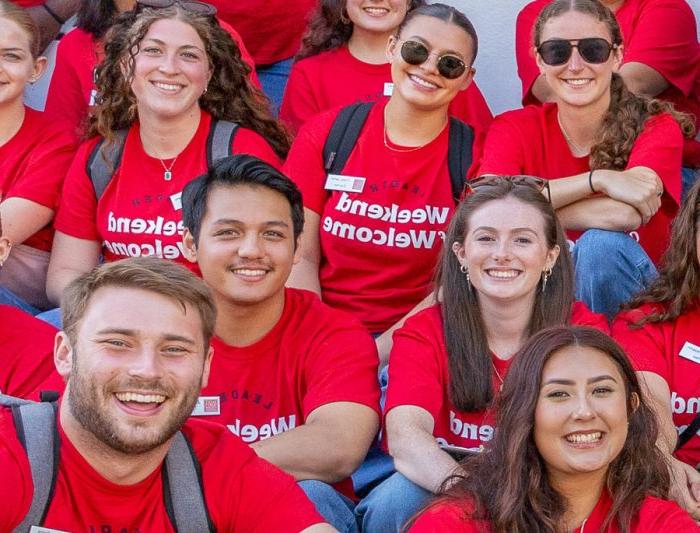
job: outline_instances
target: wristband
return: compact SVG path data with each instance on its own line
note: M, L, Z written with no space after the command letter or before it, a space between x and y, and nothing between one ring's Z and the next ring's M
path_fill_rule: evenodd
M588 182L590 189L592 193L596 193L592 183L592 177L595 169L591 169L588 176Z
M58 26L62 26L66 21L62 19L58 15L55 11L48 6L47 3L43 3L45 4L41 4L41 7L60 25Z

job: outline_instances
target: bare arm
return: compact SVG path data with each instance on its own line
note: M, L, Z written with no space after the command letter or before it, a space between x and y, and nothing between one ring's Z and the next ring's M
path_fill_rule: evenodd
M3 237L7 237L13 244L19 244L50 223L54 215L54 210L33 201L27 199L16 197L5 199L0 205L0 216L2 220L2 225Z
M310 290L321 296L321 290L319 278L319 269L321 253L320 246L320 215L310 209L304 208L304 215L305 219L304 230L300 238L300 252L301 256L299 261L293 268L286 285L290 287L305 289Z
M413 482L427 490L434 492L438 490L446 478L459 471L459 465L451 456L441 449L432 433L434 428L434 419L428 411L416 406L403 405L392 408L386 415L386 428L389 446L389 451L393 458L396 470Z
M303 533L337 533L337 531L334 527L329 524L325 523L316 524L307 528L301 531Z
M637 62L624 63L619 72L623 79L627 88L634 94L650 97L655 97L666 89L669 85L668 81L655 69L643 63Z
M55 38L59 31L61 26L49 13L42 5L28 8L27 11L39 28L41 36L41 46L42 50ZM80 4L80 0L47 0L44 4L60 18L65 21L76 13Z
M642 217L636 209L628 204L605 197L595 197L588 199L582 200L557 210L557 217L565 230L573 230L584 231L591 228L628 232L637 229L642 223Z
M101 250L100 242L81 239L56 231L53 244L51 257L48 268L47 277L47 296L54 304L59 305L64 288L77 277L95 267L98 263Z
M258 455L292 475L298 480L313 479L331 483L347 478L362 462L379 428L379 418L376 412L367 406L351 402L334 402L319 407L310 413L303 425L251 445Z

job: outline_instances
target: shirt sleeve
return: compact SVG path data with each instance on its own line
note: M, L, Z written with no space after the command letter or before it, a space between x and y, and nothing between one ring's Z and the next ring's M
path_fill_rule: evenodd
M267 140L257 133L247 128L240 128L235 134L232 145L232 153L237 154L246 154L254 156L264 161L277 169L282 168L282 161L276 154Z
M492 123L485 140L478 175L489 174L497 174L512 175L524 173L525 148L522 142L523 134L510 118L508 114L497 117Z
M517 69L522 85L522 101L523 105L535 104L539 103L538 99L532 94L531 90L534 83L540 74L533 52L534 43L533 34L535 22L545 4L540 1L535 1L524 7L519 13L516 20L516 31L515 40Z
M662 377L670 384L671 378L666 360L665 345L662 328L659 324L646 323L640 328L634 327L645 315L640 309L624 312L617 316L612 325L611 330L612 336L623 348L637 371L646 371L655 373Z
M309 73L304 59L294 64L291 69L290 74L285 90L280 110L280 118L295 134L303 124L311 117L320 112L313 90L314 84L309 78Z
M577 301L573 303L571 321L572 325L592 327L601 331L606 334L610 335L610 329L606 315L592 312L583 302Z

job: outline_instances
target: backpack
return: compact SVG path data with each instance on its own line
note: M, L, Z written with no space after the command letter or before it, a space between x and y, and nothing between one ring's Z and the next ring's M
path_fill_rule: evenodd
M344 167L355 145L374 102L352 104L342 109L334 121L323 148L323 158L326 174L340 174ZM449 123L448 164L452 192L456 205L459 201L466 184L466 174L472 162L472 147L474 136L472 128L458 119L450 116Z
M685 445L700 429L700 413L697 413L693 420L679 436L677 442L676 447L674 451L677 451Z
M106 147L103 157L102 150L106 140L101 138L91 151L86 163L86 172L92 183L98 202L121 162L128 129L122 129L114 132L115 136L114 142ZM233 122L213 118L206 144L207 167L210 168L219 160L232 155L231 146L239 125Z
M0 394L0 405L11 409L19 441L26 451L30 466L34 490L29 510L23 521L16 527L13 533L28 533L33 526L41 526L45 519L54 491L58 469L60 439L57 431L56 418L58 393L42 391L40 403ZM208 513L204 499L200 466L187 438L178 430L166 456L162 470L163 495L166 511L176 532L187 533L214 532L215 528Z

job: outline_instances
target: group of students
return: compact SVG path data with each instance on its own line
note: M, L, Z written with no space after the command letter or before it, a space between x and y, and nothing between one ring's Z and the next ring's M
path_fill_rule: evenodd
M697 221L700 216L700 184L681 202L681 178L700 167L693 119L700 91L700 52L691 10L684 1L535 0L518 18L518 56L526 107L493 118L473 79L479 37L469 19L456 8L414 0L320 0L287 83L278 123L255 75L256 51L245 52L246 34L218 4L181 0L83 1L77 27L60 40L45 113L24 106L22 93L44 70L39 34L27 11L0 0L0 262L2 306L0 393L35 400L47 389L61 393L56 425L60 451L55 486L38 525L59 530L177 530L164 462L181 427L197 462L209 528L223 530L323 530L322 520L341 531L690 531L700 517L700 437L696 421L700 406L700 339L694 328L700 285ZM0 530L14 530L35 506L36 481L26 459L17 415L0 409L0 471L6 480ZM674 34L648 33L663 20ZM63 327L61 333L32 314Z

